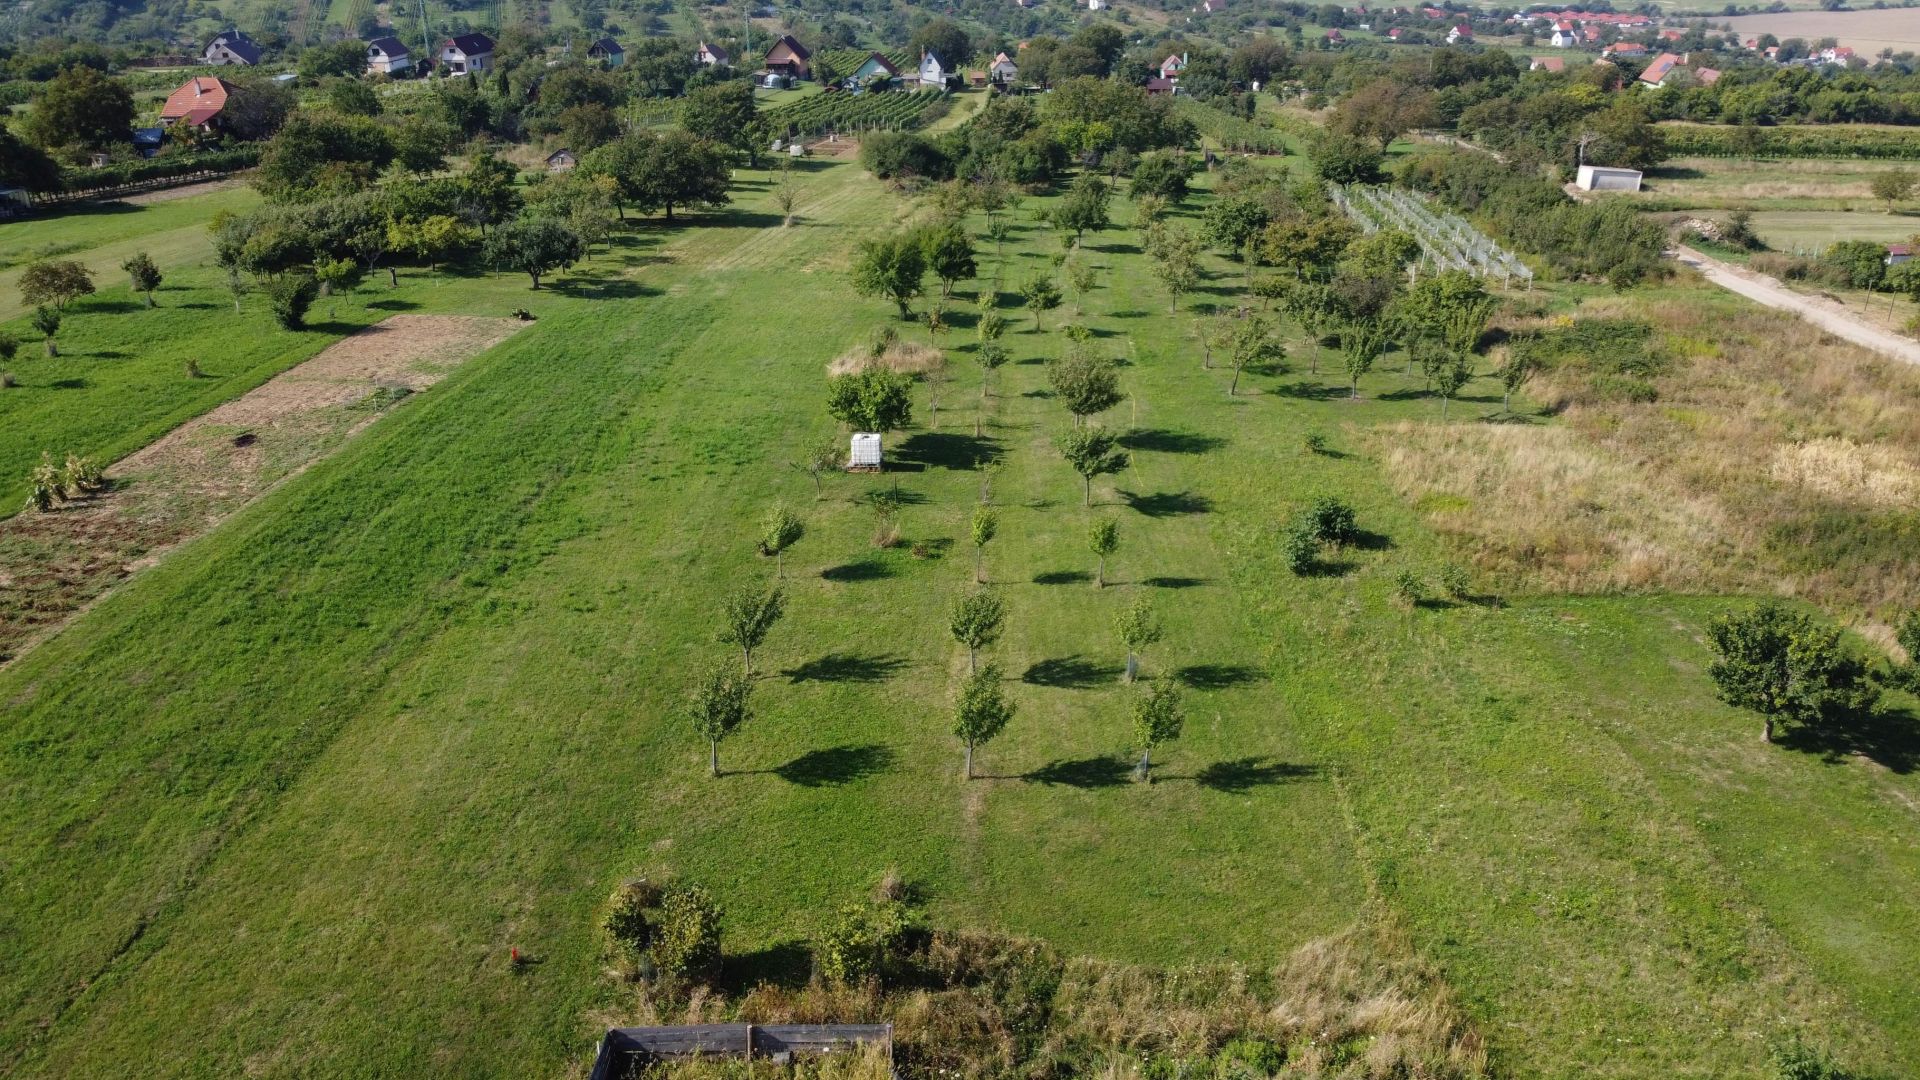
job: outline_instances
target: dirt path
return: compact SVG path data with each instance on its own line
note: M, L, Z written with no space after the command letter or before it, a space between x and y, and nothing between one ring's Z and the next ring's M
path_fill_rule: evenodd
M152 205L231 189L247 182L241 175L228 177L124 196L117 200L132 205Z
M1795 292L1773 278L1714 259L1690 247L1679 246L1666 253L1682 264L1700 271L1710 282L1767 306L1789 311L1836 336L1888 357L1912 364L1920 364L1920 343L1873 325L1837 302Z
M178 428L107 470L108 490L43 513L27 510L0 523L0 666L54 632L126 577L154 563L168 550L209 530L236 510L333 451L408 395L429 388L462 362L507 338L525 323L476 317L399 315L350 336L246 394Z

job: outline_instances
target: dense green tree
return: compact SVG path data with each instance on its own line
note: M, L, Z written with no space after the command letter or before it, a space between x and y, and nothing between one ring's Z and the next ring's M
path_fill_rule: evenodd
M1265 367L1278 364L1285 359L1285 351L1265 318L1254 316L1240 322L1233 333L1229 354L1234 374L1229 388L1229 396L1236 396L1239 377L1248 367Z
M1129 684L1135 681L1138 665L1137 656L1148 647L1159 642L1164 634L1164 626L1147 594L1141 593L1115 613L1115 629L1125 648L1124 678Z
M378 95L370 85L357 79L343 79L333 83L327 90L327 104L334 112L348 116L374 117L381 114L382 106Z
M956 220L927 227L919 233L924 263L941 283L942 298L950 297L955 283L961 280L972 279L977 275L977 267L973 245L968 231Z
M281 129L297 104L296 94L292 87L263 75L251 75L237 80L220 114L223 129L233 138L248 141L268 140Z
M1328 125L1331 130L1356 140L1377 141L1383 153L1392 142L1413 129L1431 126L1438 120L1433 92L1415 83L1395 78L1382 78L1361 87L1341 100L1335 108Z
M349 39L322 45L310 46L301 53L298 62L298 72L303 79L316 82L324 78L358 76L368 67L366 46L357 40Z
M81 151L103 151L128 144L135 110L131 94L122 83L91 67L72 65L45 83L34 95L21 131L33 143L48 150Z
M18 284L22 300L29 305L51 304L55 309L64 310L67 305L82 296L92 295L95 291L91 270L75 260L47 260L31 263L20 272Z
M951 19L941 16L928 20L916 29L909 40L909 48L916 58L923 51L930 52L939 59L947 71L958 71L973 59L973 43L966 30Z
M886 299L896 304L902 319L911 319L911 302L921 294L926 270L925 249L913 233L896 233L888 236L867 238L858 244L852 269L852 279L855 290L859 295Z
M1015 715L1016 707L1006 697L1003 688L1004 678L997 665L990 663L970 673L964 682L955 710L954 735L962 741L965 751L964 775L967 780L973 779L973 758L976 747L991 741L1004 731Z
M1087 230L1099 231L1109 224L1108 210L1111 188L1099 176L1084 172L1074 183L1066 195L1053 209L1052 220L1057 228L1072 231L1077 241Z
M804 524L785 504L778 504L770 509L763 523L758 545L761 553L776 558L778 576L784 579L784 552L798 542L804 534Z
M912 421L911 381L908 376L881 366L872 366L862 370L832 377L828 385L828 408L831 415L859 432L882 433L904 427Z
M1375 362L1385 349L1387 337L1384 327L1376 320L1369 319L1348 322L1341 327L1339 332L1342 362L1350 380L1351 398L1358 400L1358 380L1371 370Z
M1142 748L1142 756L1136 768L1137 775L1147 783L1151 783L1151 755L1154 749L1178 738L1184 726L1184 711L1178 686L1169 680L1158 680L1133 699L1132 710L1135 744Z
M725 150L717 145L681 130L671 130L655 137L641 158L636 205L645 212L662 208L666 221L673 221L674 206L712 208L727 204L731 173Z
M1042 316L1044 312L1058 307L1062 300L1061 290L1050 275L1043 271L1038 271L1021 285L1020 294L1026 307L1035 314L1035 331L1042 330Z
M1773 741L1776 723L1783 721L1817 729L1858 715L1872 708L1878 694L1865 680L1866 665L1842 646L1840 630L1775 601L1766 601L1747 611L1717 617L1708 624L1708 638L1718 656L1708 670L1720 697L1729 704L1763 715L1763 741Z
M1083 426L1088 418L1110 409L1122 400L1118 387L1118 371L1110 360L1077 346L1070 349L1068 356L1051 362L1048 366L1048 382L1055 396L1074 418L1076 426Z
M1151 270L1170 295L1170 313L1178 310L1178 303L1181 296L1197 287L1200 278L1199 263L1200 246L1198 239L1184 229L1167 228L1156 232L1148 245L1148 253L1152 260Z
M294 113L268 142L255 177L255 185L271 199L284 202L303 202L365 190L393 159L395 152L390 130L370 118L317 111L302 111Z
M727 663L709 666L695 681L686 694L687 715L696 733L710 743L710 775L718 778L718 744L752 719L751 698L752 680L735 671Z
M767 590L751 584L739 587L724 600L722 611L722 625L717 639L722 643L736 645L742 649L744 676L752 676L752 653L762 645L773 627L785 613L786 595L779 586Z
M1908 197L1912 193L1920 179L1912 169L1896 168L1875 173L1870 182L1870 188L1874 196L1886 203L1888 211L1892 212L1894 205Z
M15 187L38 193L57 190L62 182L58 164L42 149L29 143L13 132L5 124L0 124L0 188Z
M563 222L549 217L535 216L515 220L496 227L485 242L483 256L488 264L500 269L519 271L528 274L534 289L540 288L542 278L556 271L566 269L585 256L585 245L580 235Z
M757 114L756 96L750 83L737 80L699 88L688 93L681 103L680 125L698 138L746 153L752 165L761 147L754 126Z
M1178 204L1186 197L1195 166L1191 158L1183 151L1154 151L1141 155L1132 172L1131 195L1136 199L1144 195L1152 195L1165 200L1169 204Z
M307 314L318 292L318 284L310 273L289 273L266 278L262 284L262 290L268 298L270 310L278 324L285 330L298 331L305 328Z

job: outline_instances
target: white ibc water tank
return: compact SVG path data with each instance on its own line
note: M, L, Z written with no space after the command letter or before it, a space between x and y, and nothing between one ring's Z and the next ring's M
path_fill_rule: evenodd
M881 467L882 461L881 435L876 433L855 433L852 437L849 458L849 468L868 468L877 469Z

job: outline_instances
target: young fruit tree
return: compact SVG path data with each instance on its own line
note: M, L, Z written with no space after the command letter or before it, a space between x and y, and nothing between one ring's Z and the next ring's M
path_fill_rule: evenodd
M43 305L36 307L31 318L31 325L42 335L46 357L53 358L58 356L58 348L56 338L64 319L60 310Z
M1118 389L1118 371L1111 360L1093 354L1090 349L1076 343L1069 347L1067 357L1048 364L1047 377L1053 393L1074 418L1075 427L1083 427L1087 418L1109 410L1123 399Z
M752 685L751 678L733 671L729 664L710 665L696 680L687 693L686 711L696 733L709 742L710 756L710 775L718 778L718 744L752 718L750 698Z
M1821 623L1776 601L1767 601L1745 612L1717 617L1708 626L1708 639L1719 656L1708 669L1719 696L1725 703L1763 715L1763 741L1772 743L1777 722L1784 721L1815 729L1870 711L1877 699L1877 690L1866 681L1866 665L1842 646L1840 629Z
M978 671L977 652L997 640L1003 628L1005 613L1004 604L998 594L989 589L976 589L957 598L950 614L950 631L955 640L969 649L969 672Z
M1015 714L1015 707L1002 690L1003 679L997 665L990 663L970 674L964 682L955 710L954 735L962 741L965 749L965 779L974 779L973 758L976 747L989 742L1002 733Z
M1131 459L1125 451L1116 449L1116 441L1113 435L1099 428L1088 426L1071 429L1056 438L1056 447L1074 470L1083 478L1085 507L1091 507L1091 482L1094 477L1118 472L1126 468Z
M809 448L801 459L791 463L795 469L810 476L816 486L816 500L822 498L824 493L822 478L824 474L841 468L844 460L843 452L837 440L825 440Z
M1200 243L1189 233L1179 230L1166 230L1157 234L1159 239L1149 253L1153 259L1152 271L1170 295L1170 313L1177 311L1180 297L1198 286Z
M778 577L784 580L784 552L800 540L804 533L804 525L796 515L782 503L770 509L763 524L759 545L760 553L775 557Z
M965 228L956 221L926 228L921 234L921 244L924 261L941 284L942 299L951 297L953 288L958 281L973 279L978 274L973 244Z
M1139 595L1117 613L1115 621L1116 630L1125 648L1125 682L1131 684L1136 680L1139 654L1162 639L1164 627L1151 602L1145 595Z
M1136 776L1151 785L1151 754L1156 747L1179 738L1184 724L1184 714L1179 689L1171 680L1160 680L1134 698L1132 706L1135 743L1142 748L1142 756L1136 768Z
M729 595L724 602L722 613L723 623L718 639L721 643L737 645L742 649L744 675L752 676L752 653L763 643L772 628L784 614L785 598L783 590L777 586L766 591L752 585L745 585Z
M1503 414L1511 414L1511 400L1513 393L1523 386L1532 373L1532 362L1517 351L1510 351L1506 363L1498 370L1503 390Z
M1446 420L1449 403L1471 379L1473 375L1470 354L1448 350L1432 376L1434 389L1442 398L1442 422Z
M1237 386L1241 373L1249 367L1264 368L1279 364L1285 359L1285 351L1274 335L1271 327L1263 317L1255 316L1242 321L1233 334L1229 356L1232 365L1233 375L1229 389L1229 396L1237 396Z
M79 262L70 260L35 262L21 270L18 282L22 298L26 304L38 306L51 303L54 308L63 310L67 304L78 298L95 292L91 271Z
M1024 305L1035 315L1035 331L1041 330L1043 312L1059 307L1062 299L1060 288L1047 273L1039 271L1022 285L1020 292Z
M146 307L150 309L155 306L153 295L161 285L163 276L157 265L146 252L139 252L121 264L122 270L128 274L131 288L143 295Z
M974 510L970 525L970 536L976 550L975 571L976 583L984 582L983 557L985 546L993 540L997 534L999 516L991 506L979 505Z
M828 410L833 417L861 432L883 433L901 428L910 423L912 418L911 379L906 375L881 366L869 368L830 378L828 385Z
M1096 269L1091 264L1077 258L1066 261L1065 268L1069 285L1074 295L1074 313L1076 317L1082 313L1085 297L1096 285Z
M1076 241L1087 231L1104 229L1109 223L1109 203L1112 190L1105 181L1090 173L1083 173L1074 183L1067 194L1053 210L1052 221L1056 228L1072 231Z
M1101 519L1092 523L1089 529L1089 548L1098 558L1095 587L1103 588L1105 584L1105 567L1108 558L1117 551L1119 544L1119 532L1117 523L1110 519Z
M1359 400L1358 380L1371 370L1376 360L1385 349L1386 339L1385 329L1378 320L1368 319L1346 323L1340 330L1340 342L1343 365L1350 379L1350 391L1352 400Z

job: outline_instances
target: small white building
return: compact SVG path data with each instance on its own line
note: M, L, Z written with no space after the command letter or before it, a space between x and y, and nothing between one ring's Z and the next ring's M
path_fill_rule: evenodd
M881 435L877 433L853 433L847 467L851 471L880 471L882 467L882 456Z
M919 67L918 79L921 88L944 88L947 84L949 73L937 56L929 51L923 51Z
M412 67L411 51L395 37L385 36L369 41L367 47L367 73L393 75L403 73Z
M1589 191L1623 191L1636 192L1640 190L1643 176L1641 171L1632 169L1582 165L1578 170L1575 185L1579 189Z
M470 33L452 37L443 42L439 58L442 73L454 75L485 72L490 69L494 43L486 34Z

